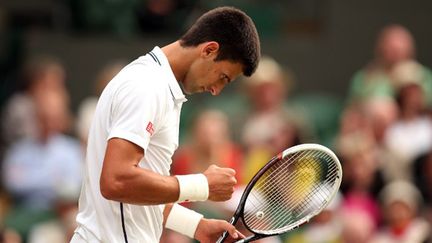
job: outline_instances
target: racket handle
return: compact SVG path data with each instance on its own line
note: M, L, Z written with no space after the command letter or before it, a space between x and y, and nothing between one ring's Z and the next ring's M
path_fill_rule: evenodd
M228 231L225 231L222 235L217 241L216 243L220 243L224 242L228 235Z
M217 241L216 243L221 243L225 241L228 236L228 231L225 231L222 235ZM229 223L233 225L235 225L235 224L237 220L239 218L234 215L230 220Z

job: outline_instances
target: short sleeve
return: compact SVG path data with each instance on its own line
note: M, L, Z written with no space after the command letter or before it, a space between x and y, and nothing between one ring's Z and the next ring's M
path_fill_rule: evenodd
M151 136L155 130L155 126L160 103L158 95L155 88L152 89L151 85L142 84L147 80L140 80L138 81L126 81L120 85L113 98L111 113L111 125L108 137L108 140L115 137L127 140L139 146L145 150L147 149Z

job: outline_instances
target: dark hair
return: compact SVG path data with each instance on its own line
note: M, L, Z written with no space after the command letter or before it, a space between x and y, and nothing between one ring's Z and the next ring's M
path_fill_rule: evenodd
M243 63L243 74L250 77L255 71L259 61L260 55L260 48L259 37L255 26L250 17L240 10L233 7L220 7L209 11L201 16L192 26L180 39L181 46L186 47L195 46L208 41L215 41L219 43L219 53L215 60L226 60Z
M39 82L40 78L50 72L56 72L64 75L65 73L64 67L60 60L56 57L44 54L40 54L42 55L32 56L26 61L21 69L21 72L19 78L19 89L23 90L27 90L29 89L38 82Z

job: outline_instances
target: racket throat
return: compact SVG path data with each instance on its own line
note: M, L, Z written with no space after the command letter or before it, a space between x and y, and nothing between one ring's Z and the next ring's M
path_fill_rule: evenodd
M251 236L250 236L235 242L236 243L245 243L254 241L265 237L266 236L257 235L253 235Z
M229 222L230 224L235 225L238 219L239 218L236 218L235 216L231 218Z

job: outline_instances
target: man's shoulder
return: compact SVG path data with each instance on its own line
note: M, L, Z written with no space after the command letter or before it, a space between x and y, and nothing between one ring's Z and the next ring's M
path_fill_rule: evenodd
M121 86L151 87L158 87L161 85L163 86L168 84L168 79L167 81L166 75L161 67L145 56L142 56L129 64L122 70L116 78L122 80Z

